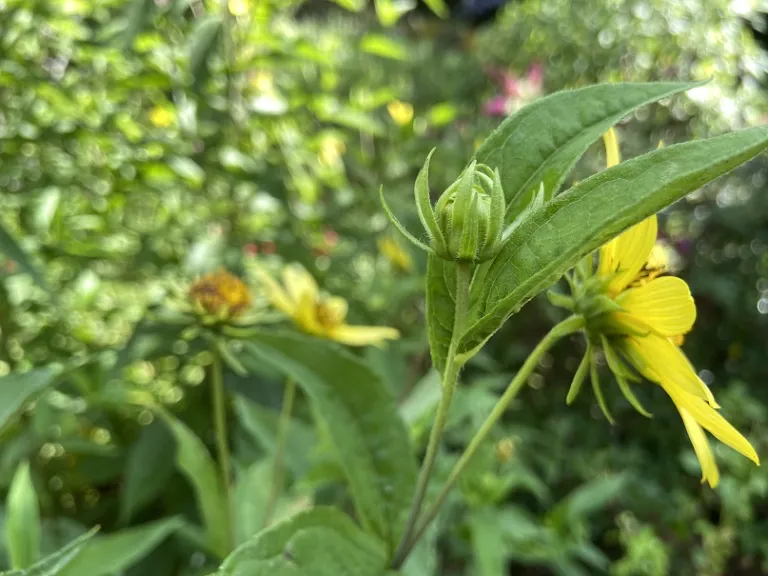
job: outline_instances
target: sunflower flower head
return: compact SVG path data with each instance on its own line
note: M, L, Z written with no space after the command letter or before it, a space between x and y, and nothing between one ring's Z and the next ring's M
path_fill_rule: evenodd
M385 341L399 338L399 333L395 328L374 326L353 326L346 323L348 304L343 298L322 293L312 275L303 268L296 265L289 265L282 270L282 284L278 282L265 270L258 268L257 273L266 295L272 306L289 317L298 328L304 332L323 338L340 342L352 346L364 346L368 345L381 346Z
M696 308L688 286L682 279L667 275L670 260L657 243L657 218L653 215L622 233L599 249L596 262L593 254L585 258L567 278L571 287L571 297L552 293L552 303L568 308L585 318L587 351L576 373L567 397L569 405L576 397L588 375L596 398L607 419L614 422L603 396L598 373L598 357L604 359L624 396L643 415L650 417L632 390L632 385L644 379L659 385L672 400L680 414L702 468L703 479L713 487L719 482L719 471L704 430L758 464L759 459L753 447L718 411L719 407L711 391L701 380L680 347L684 335L691 330L696 318ZM619 162L619 150L615 133L611 129L604 137L609 167Z
M188 296L198 313L210 316L214 316L222 320L231 319L237 317L249 308L251 304L251 296L247 286L242 280L224 269L204 275L191 286Z

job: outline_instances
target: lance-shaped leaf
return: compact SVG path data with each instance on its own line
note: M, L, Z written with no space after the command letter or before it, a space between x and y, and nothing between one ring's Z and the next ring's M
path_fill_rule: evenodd
M98 532L99 528L96 527L61 548L32 566L23 570L14 570L7 572L0 573L0 576L55 576L77 556L85 544Z
M500 169L502 184L507 199L508 221L529 203L531 197L543 182L547 201L556 195L565 177L589 146L610 127L637 108L692 88L696 83L625 83L597 85L575 90L558 92L528 105L502 123L481 145L474 156L478 161Z
M438 247L438 251L445 249L445 241L442 233L437 223L435 214L431 203L431 199L429 187L429 169L430 161L435 149L433 148L430 152L425 162L416 179L414 187L415 197L418 214L424 228L432 240Z
M24 251L11 234L0 224L0 252L15 262L19 270L30 275L30 276L40 288L44 289L51 298L55 301L57 297L56 293L52 291L43 274L33 262L28 254Z
M486 341L506 320L536 294L549 287L582 258L629 227L768 149L768 127L757 127L708 139L662 148L618 165L591 177L556 198L534 214L512 234L486 274L477 312L479 319L474 322L459 344L459 354L470 354Z

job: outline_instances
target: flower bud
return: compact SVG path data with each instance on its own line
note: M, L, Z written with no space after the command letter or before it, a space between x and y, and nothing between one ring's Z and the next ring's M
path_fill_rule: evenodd
M417 178L414 186L416 205L419 217L429 239L428 244L413 236L396 218L387 204L381 189L380 194L382 205L390 221L403 236L415 245L446 260L478 263L492 259L500 251L503 244L503 234L506 205L499 172L487 166L473 161L453 184L447 188L433 208L429 188L429 165L433 150L427 158Z

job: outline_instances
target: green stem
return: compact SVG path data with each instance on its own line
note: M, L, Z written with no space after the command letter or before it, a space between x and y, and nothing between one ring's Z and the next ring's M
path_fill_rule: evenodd
M271 488L265 509L263 520L263 527L267 527L271 521L277 501L282 490L284 473L284 456L286 440L290 424L291 417L296 391L296 384L291 378L286 381L281 410L278 423L274 457Z
M233 515L231 488L231 476L230 459L227 430L226 404L222 372L222 365L218 351L214 349L212 353L213 357L212 370L212 403L218 462L219 462L224 491L228 523L227 530L227 539L230 549L233 545L233 528L231 519Z
M504 413L512 401L527 382L528 378L535 368L544 354L560 339L581 329L585 325L582 316L572 316L553 327L547 335L542 339L523 364L492 411L483 423L458 461L454 466L446 482L438 496L424 515L422 521L405 548L405 557L421 537L434 519L453 488L480 446L486 439L493 427Z
M458 261L456 265L456 280L454 325L443 375L441 397L431 431L425 456L418 478L416 490L404 532L395 552L392 567L397 570L405 559L409 551L408 543L415 528L423 503L437 454L456 385L460 366L456 359L456 354L459 341L464 332L469 302L469 288L471 279L472 263Z

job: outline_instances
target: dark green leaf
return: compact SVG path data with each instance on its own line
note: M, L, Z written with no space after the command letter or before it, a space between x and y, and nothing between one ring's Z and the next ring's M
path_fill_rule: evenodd
M484 280L482 295L477 310L479 319L471 326L459 345L459 352L465 354L474 351L531 298L551 285L582 258L629 227L754 157L768 148L768 127L756 127L705 140L686 143L657 150L594 175L551 201L519 227L493 262Z
M478 161L499 169L506 198L512 216L524 208L543 182L546 201L554 197L567 174L589 146L614 124L637 108L692 88L696 83L622 83L597 85L571 91L561 91L528 105L506 120L482 143L475 156Z
M61 368L51 367L46 367L22 373L12 373L0 378L0 430L4 427L12 418L40 393L53 385L61 372Z
M160 421L156 421L142 429L140 436L131 448L125 468L120 505L120 521L125 524L129 522L133 514L151 501L166 488L166 483L173 472L175 447L174 438Z
M346 351L328 342L293 334L262 333L254 336L245 345L243 363L265 363L282 371L297 382L312 401L325 424L345 470L359 514L365 526L375 532L392 548L401 534L415 485L416 468L405 427L399 416L394 399L387 387L371 369Z
M456 266L431 253L428 258L426 285L426 314L428 335L433 365L440 373L444 369L453 331L455 311L455 304L454 297L456 282Z
M105 576L120 572L128 568L150 552L171 534L177 530L181 523L180 518L167 518L153 523L137 526L93 539L82 550L59 574L63 576Z
M303 512L260 533L253 539L237 548L225 561L218 572L218 576L380 576L384 572L387 561L384 547L379 541L364 533L346 516L337 509L322 507Z
M150 20L155 8L156 4L154 0L133 0L130 7L127 17L127 26L121 37L121 43L125 49L129 49L132 45L134 39L144 28Z

